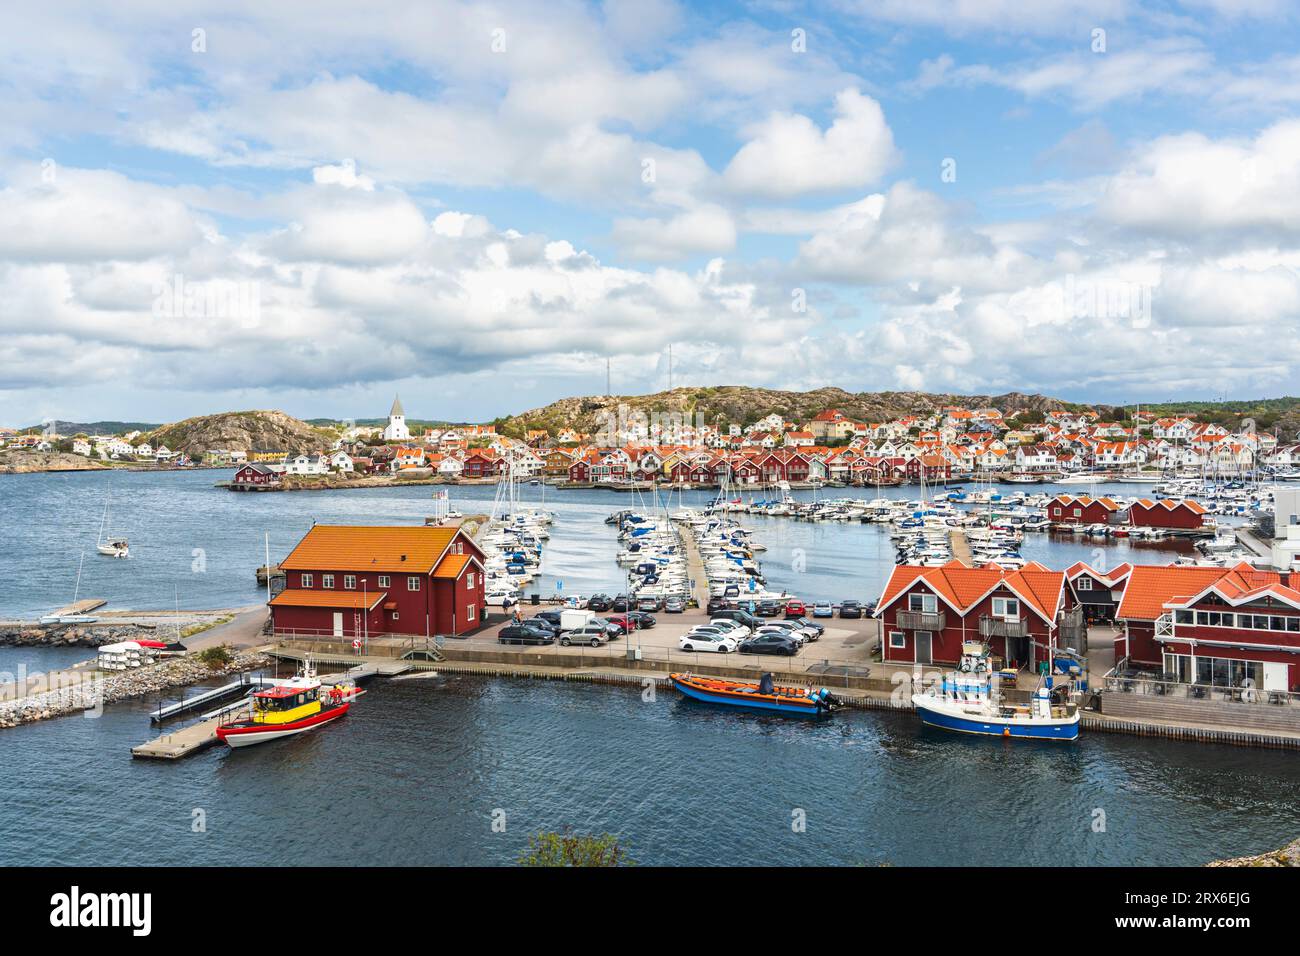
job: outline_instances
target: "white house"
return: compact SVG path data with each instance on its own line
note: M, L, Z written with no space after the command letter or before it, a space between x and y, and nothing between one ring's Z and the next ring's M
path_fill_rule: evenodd
M354 471L354 462L351 456L345 451L339 450L332 453L328 458L328 464L331 469L341 472L350 473Z
M307 455L303 454L287 458L284 463L286 474L297 475L318 475L325 474L328 468L326 459L319 455Z

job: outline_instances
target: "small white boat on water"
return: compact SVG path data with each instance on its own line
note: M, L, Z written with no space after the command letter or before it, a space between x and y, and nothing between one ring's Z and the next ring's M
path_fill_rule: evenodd
M127 538L105 534L109 515L109 504L107 498L96 545L97 552L101 555L116 558L129 558L129 543Z
M927 725L953 731L983 735L1061 740L1076 740L1079 732L1079 712L1075 704L1054 704L1049 683L1040 683L1028 705L1006 704L1002 699L993 673L989 647L981 642L965 642L959 670L944 675L939 684L931 686L925 693L912 694L912 702L923 722Z

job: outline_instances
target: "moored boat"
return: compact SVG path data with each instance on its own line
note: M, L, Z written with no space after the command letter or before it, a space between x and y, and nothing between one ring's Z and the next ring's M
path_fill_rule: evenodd
M257 691L251 696L249 709L236 711L217 727L215 735L233 749L295 735L338 719L347 713L353 700L362 693L353 682L340 682L325 688L316 676L309 661L297 676L276 686Z
M967 642L963 647L963 655L958 671L946 675L926 692L912 695L912 702L923 722L927 725L943 729L982 735L1075 741L1079 733L1079 715L1077 706L1068 703L1058 704L1053 701L1050 685L1040 683L1028 705L1007 704L1002 699L992 678L988 646L978 642Z
M719 678L704 677L688 674L669 674L670 680L676 688L688 697L710 703L805 716L825 716L841 705L839 700L825 688L817 690L776 685L772 674L766 672L758 683Z

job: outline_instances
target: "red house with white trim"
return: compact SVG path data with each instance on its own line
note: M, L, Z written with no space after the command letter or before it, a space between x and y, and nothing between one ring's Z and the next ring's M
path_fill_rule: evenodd
M462 634L480 627L485 607L484 554L460 528L421 526L350 526L314 525L280 565L286 574L286 589L269 601L276 633L355 638L391 634L433 636Z
M1181 566L1137 566L1131 571L1116 615L1125 632L1116 641L1116 657L1170 674L1175 682L1239 688L1248 677L1256 688L1268 691L1300 691L1300 593L1293 575L1258 570L1243 562L1229 569Z
M1120 505L1110 498L1092 498L1088 496L1077 497L1068 495L1058 495L1048 504L1047 515L1050 522L1061 524L1104 524L1109 522L1110 518L1121 510Z
M957 664L964 641L982 640L1010 666L1032 667L1049 660L1056 648L1076 645L1075 640L1062 640L1062 625L1077 626L1064 572L1052 571L1033 561L1012 572L992 565L972 567L955 560L939 567L901 565L894 567L873 615L880 620L883 659L887 662Z

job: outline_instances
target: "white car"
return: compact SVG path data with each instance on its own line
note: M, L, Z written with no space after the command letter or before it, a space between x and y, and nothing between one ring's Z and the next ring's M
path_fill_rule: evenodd
M751 632L749 628L729 618L717 618L710 621L708 626L723 630L727 635L739 641L749 636Z
M807 642L809 638L802 630L766 625L757 629L754 633L755 637L767 634L774 634L791 639L800 647L804 646Z
M702 651L722 653L730 653L736 650L738 643L734 638L717 633L708 633L706 629L696 629L682 636L679 641L679 649L686 651Z
M821 635L814 628L801 626L795 621L782 620L767 622L760 627L759 631L775 629L787 632L790 636L798 638L801 644L817 640Z

